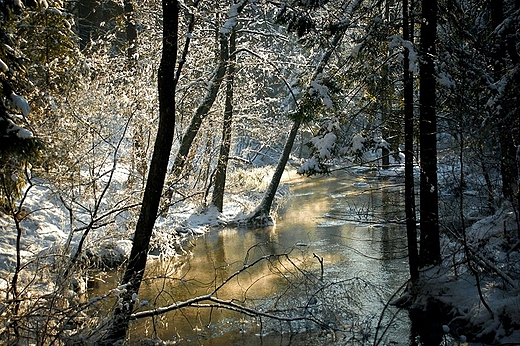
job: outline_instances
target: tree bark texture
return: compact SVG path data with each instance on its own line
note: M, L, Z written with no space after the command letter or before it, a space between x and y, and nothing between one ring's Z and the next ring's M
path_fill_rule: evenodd
M149 172L146 184L141 208L134 236L132 248L127 267L121 283L122 300L115 310L110 328L100 344L105 345L111 345L116 342L124 340L129 326L130 316L134 307L135 297L138 293L145 269L149 245L158 210L173 141L175 124L175 85L173 81L175 74L177 51L179 3L175 0L162 0L163 14L163 48L162 57L158 73L159 113L159 123Z
M437 133L436 114L436 85L434 59L436 55L435 41L436 37L437 13L437 0L421 0L422 18L420 33L421 50L420 69L420 158L421 177L420 190L420 265L425 266L440 263L440 251L438 207L437 164L437 152L436 137Z

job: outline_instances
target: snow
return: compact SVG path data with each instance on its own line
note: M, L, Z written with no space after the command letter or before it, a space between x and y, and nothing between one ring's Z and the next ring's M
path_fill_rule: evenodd
M477 261L486 269L479 273L481 290L485 301L493 313L492 317L479 297L474 274L461 262L464 258L464 254L460 252L454 252L453 248L459 246L454 242L446 239L443 247L445 251L443 263L439 266L433 267L422 272L419 291L423 294L416 299L413 306L420 308L431 298L444 304L452 314L449 321L442 329L451 330L452 336L462 342L466 342L470 333L473 337L483 338L493 344L500 344L517 343L520 338L520 328L516 324L520 319L520 293L518 277L507 273L518 273L520 260L519 251L507 251L515 244L507 244L509 237L515 236L518 229L513 211L507 207L494 214L484 218L473 224L467 231L468 245L475 255ZM489 269L493 272L486 274Z
M360 152L364 151L364 145L365 139L362 135L358 134L356 134L352 139L352 145L351 145L353 153L354 152Z
M7 119L8 124L6 130L6 134L10 136L10 133L15 133L18 138L23 139L28 139L34 137L33 133L29 130L16 124L9 119Z
M311 143L313 144L317 151L320 159L329 159L332 155L332 151L338 137L333 133L329 132L323 136L318 136L311 139Z
M0 70L3 72L7 72L9 69L8 65L1 59L0 60Z
M12 103L13 107L18 110L21 111L25 118L26 117L27 117L30 111L30 107L26 99L21 96L16 94L17 93L12 92L10 96Z
M319 74L316 79L311 82L310 85L309 94L320 99L325 107L329 109L333 108L334 104L329 94L329 88L324 85L323 84L323 78L324 78L323 74Z
M390 41L388 43L389 49L392 50L398 48L405 48L408 52L408 57L409 61L408 70L411 72L416 74L419 73L419 64L418 55L414 48L413 42L404 39L399 35L393 35L389 37Z
M66 217L64 210L56 206L56 201L53 197L49 189L43 186L36 186L30 189L30 196L23 205L23 210L26 215L20 222L23 233L21 246L25 256L26 261L45 252L52 252L54 247L59 244L63 244L67 238L67 234L63 230ZM12 270L16 253L16 229L13 224L13 220L6 215L0 213L0 231L3 235L0 244L0 271L8 270Z
M32 132L31 131L21 127L20 126L17 132L17 136L22 139L28 139L33 137L34 136Z
M351 56L353 57L357 57L363 46L363 43L362 43L355 45L351 50Z
M225 23L224 23L220 29L220 33L224 35L226 35L230 34L234 27L236 26L237 22L237 18L239 13L239 9L243 6L246 1L247 0L243 0L238 3L231 6L228 12L228 18Z

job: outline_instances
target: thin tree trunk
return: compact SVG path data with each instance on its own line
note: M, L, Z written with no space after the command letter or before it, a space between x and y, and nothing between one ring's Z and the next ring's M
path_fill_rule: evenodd
M291 152L298 131L301 124L301 120L296 120L293 124L289 136L285 145L281 156L280 157L274 173L267 190L264 195L263 199L259 205L248 218L252 222L260 225L265 224L269 217L270 211L280 182Z
M134 8L132 0L124 0L124 10L125 16L127 52L127 57L128 61L132 64L136 61L137 45L137 33L135 21L134 16Z
M420 73L420 159L421 172L420 195L420 266L432 265L440 263L440 249L438 207L437 164L437 153L436 136L437 132L436 117L436 86L434 59L436 52L435 44L437 19L437 0L422 0L421 46Z
M262 200L256 209L247 217L248 221L262 224L268 219L274 198L287 163L298 131L303 119L297 119L294 122L285 146L267 190ZM343 35L343 31L339 31L335 35L330 47L322 57L311 79L313 81L322 73L332 54L339 44Z
M180 177L193 142L204 120L208 114L216 98L226 72L229 55L228 41L229 33L224 30L220 30L218 34L220 45L220 55L218 64L215 70L215 74L209 84L210 86L202 102L198 107L181 141L181 143L172 168L172 175L171 180L174 181ZM247 3L247 1L242 1L236 12L240 13Z
M220 39L220 61L215 71L215 75L209 83L210 86L202 102L197 108L183 137L177 154L176 155L172 169L172 174L171 178L174 182L181 174L193 142L204 120L208 114L216 98L225 75L228 56L229 55L227 37L221 34Z
M120 285L125 288L121 296L123 302L115 309L109 330L100 343L104 345L110 345L125 339L128 328L130 317L134 307L135 297L138 293L146 265L149 244L158 210L173 141L175 122L175 83L173 83L177 58L177 51L179 4L174 0L162 0L163 14L163 52L158 74L159 110L159 124L149 172L141 208L134 236L132 248L127 267Z
M498 130L501 155L500 163L502 182L502 189L503 197L516 204L518 189L517 185L518 173L516 162L516 153L515 136L510 130L515 119L508 117L512 105L508 104L506 95L499 95L499 108L498 110L499 126ZM497 33L495 39L492 57L495 83L498 83L506 72L506 61L504 60L508 51L510 58L514 61L518 59L516 49L512 49L508 43L507 33L498 34ZM491 0L491 7L492 31L497 32L498 26L503 25L504 17L504 5L502 0Z
M226 95L225 108L223 119L223 123L222 136L219 156L216 169L213 194L212 195L212 204L216 207L219 212L223 212L223 201L225 189L227 167L229 159L229 155L231 147L232 122L233 114L233 91L234 85L235 63L236 58L234 55L233 58L229 60L227 75ZM230 36L229 45L229 50L232 54L236 49L236 32L233 30Z
M410 59L409 58L409 49L405 48L404 52L403 69L404 91L404 109L405 131L405 203L406 219L407 239L409 268L411 280L416 281L419 276L418 268L419 266L418 259L417 236L416 222L415 199L414 174L413 170L414 160L414 150L413 145L414 129L413 92L413 75L409 68ZM410 23L408 0L403 0L403 40L411 42L413 39L410 34L410 28L413 27Z

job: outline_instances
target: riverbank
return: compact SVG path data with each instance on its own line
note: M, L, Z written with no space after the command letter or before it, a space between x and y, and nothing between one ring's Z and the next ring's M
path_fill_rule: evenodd
M406 301L406 306L413 313L430 319L430 329L436 329L436 338L445 333L451 335L457 343L471 342L492 345L520 345L520 292L519 285L520 263L518 225L513 210L506 207L493 215L480 220L467 229L465 247L463 234L449 234L443 238L443 264L422 271L417 285L410 290L394 304L403 305ZM468 258L472 260L468 266Z

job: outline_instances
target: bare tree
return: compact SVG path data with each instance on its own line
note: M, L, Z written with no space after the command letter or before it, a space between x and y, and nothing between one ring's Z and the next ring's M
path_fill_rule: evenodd
M229 155L231 148L232 120L233 120L233 95L236 55L234 55L236 48L236 32L233 30L230 36L229 43L229 49L230 53L233 57L229 59L227 72L226 95L222 134L219 157L217 163L215 174L213 195L212 196L212 203L221 213L223 209L223 201L225 189L227 167L229 159Z
M123 297L122 304L116 307L108 333L103 338L100 344L111 345L117 341L125 339L135 300L134 296L138 293L146 265L149 244L159 207L161 193L164 183L171 149L173 142L175 123L175 105L176 71L178 43L179 2L172 0L162 0L163 16L163 52L158 74L159 110L159 125L142 204L141 209L134 236L133 245L126 270L121 283L127 289Z

